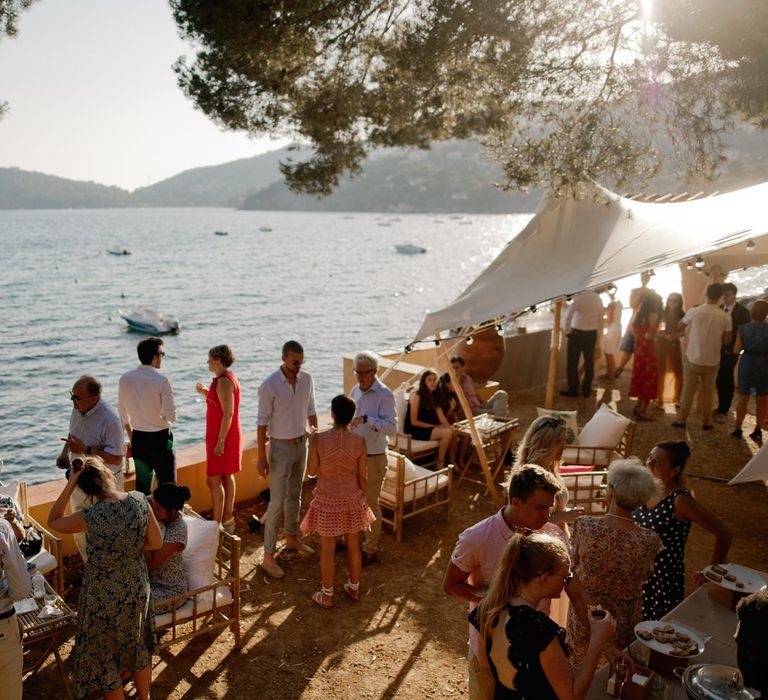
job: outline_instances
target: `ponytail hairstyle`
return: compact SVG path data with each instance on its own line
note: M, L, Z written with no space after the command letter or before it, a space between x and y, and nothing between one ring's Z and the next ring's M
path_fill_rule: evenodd
M519 595L522 585L545 573L552 573L560 567L569 566L570 560L565 544L561 540L549 535L535 532L527 535L516 533L511 537L505 548L494 574L487 592L477 608L477 619L481 637L486 640L491 632L493 624L498 614L515 596Z
M117 490L117 483L113 474L106 466L100 457L90 456L82 460L79 458L75 458L72 463L72 469L78 468L77 462L82 461L82 474L78 477L77 485L86 495L100 498L109 492L113 492Z
M184 503L191 498L191 493L188 487L179 485L172 482L166 482L161 484L153 491L152 496L153 500L155 501L167 511L180 511L184 508Z
M681 477L684 469L691 454L690 446L684 441L666 441L655 444L656 448L664 450L668 457L671 467L676 467L681 470L677 477Z

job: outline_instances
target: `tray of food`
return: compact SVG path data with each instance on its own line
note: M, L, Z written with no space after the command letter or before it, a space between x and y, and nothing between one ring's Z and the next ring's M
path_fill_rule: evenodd
M700 633L682 624L675 622L653 621L642 621L635 626L635 635L641 642L653 650L672 657L691 657L700 655L704 650L705 642Z
M706 579L715 583L722 587L732 591L743 593L751 593L759 591L766 588L768 584L765 579L753 570L746 567L735 564L716 564L705 567L703 572Z

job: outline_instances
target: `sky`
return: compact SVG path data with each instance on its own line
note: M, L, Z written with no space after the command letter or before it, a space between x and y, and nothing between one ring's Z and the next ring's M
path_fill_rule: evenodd
M0 122L0 167L17 167L73 179L118 186L130 190L153 183L190 168L227 162L275 149L287 143L266 138L252 139L241 133L224 132L194 107L177 86L172 65L181 54L193 55L188 44L180 38L166 0L38 0L20 16L16 38L0 37L0 100L9 103L10 110Z

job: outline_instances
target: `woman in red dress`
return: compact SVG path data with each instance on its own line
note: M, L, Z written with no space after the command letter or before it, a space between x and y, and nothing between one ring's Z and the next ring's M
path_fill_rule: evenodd
M638 310L633 323L633 332L636 341L629 395L637 397L638 401L634 409L635 418L639 421L649 421L654 420L648 411L649 402L656 398L658 390L659 371L655 340L658 331L662 308L661 296L652 292L646 295Z
M234 354L227 344L210 348L208 356L208 368L215 375L209 389L201 383L197 383L197 391L206 396L206 452L207 464L206 468L207 484L211 492L213 507L213 518L229 532L234 532L234 523L233 511L235 495L235 485L234 474L241 470L242 447L241 430L239 417L240 387L237 377L229 368L235 361Z

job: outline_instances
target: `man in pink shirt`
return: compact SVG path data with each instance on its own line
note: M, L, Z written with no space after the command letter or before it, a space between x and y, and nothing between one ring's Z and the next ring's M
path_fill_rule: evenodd
M536 465L523 465L512 470L508 490L508 503L504 508L461 533L444 576L443 588L448 595L470 601L470 612L478 603L488 586L508 541L515 532L528 532L545 528L549 535L560 530L549 522L556 495L561 487L561 482L556 476ZM495 683L490 668L480 666L477 660L477 630L469 624L468 676L470 700L489 700L493 698ZM575 575L565 590L574 608L586 623L588 611L586 590ZM547 600L543 611L549 613L549 600Z
M487 401L483 402L477 394L474 381L465 371L465 361L463 357L458 355L451 357L450 361L452 366L474 416L482 413L487 412L495 416L504 417L508 417L508 395L506 391L502 390L496 391Z

